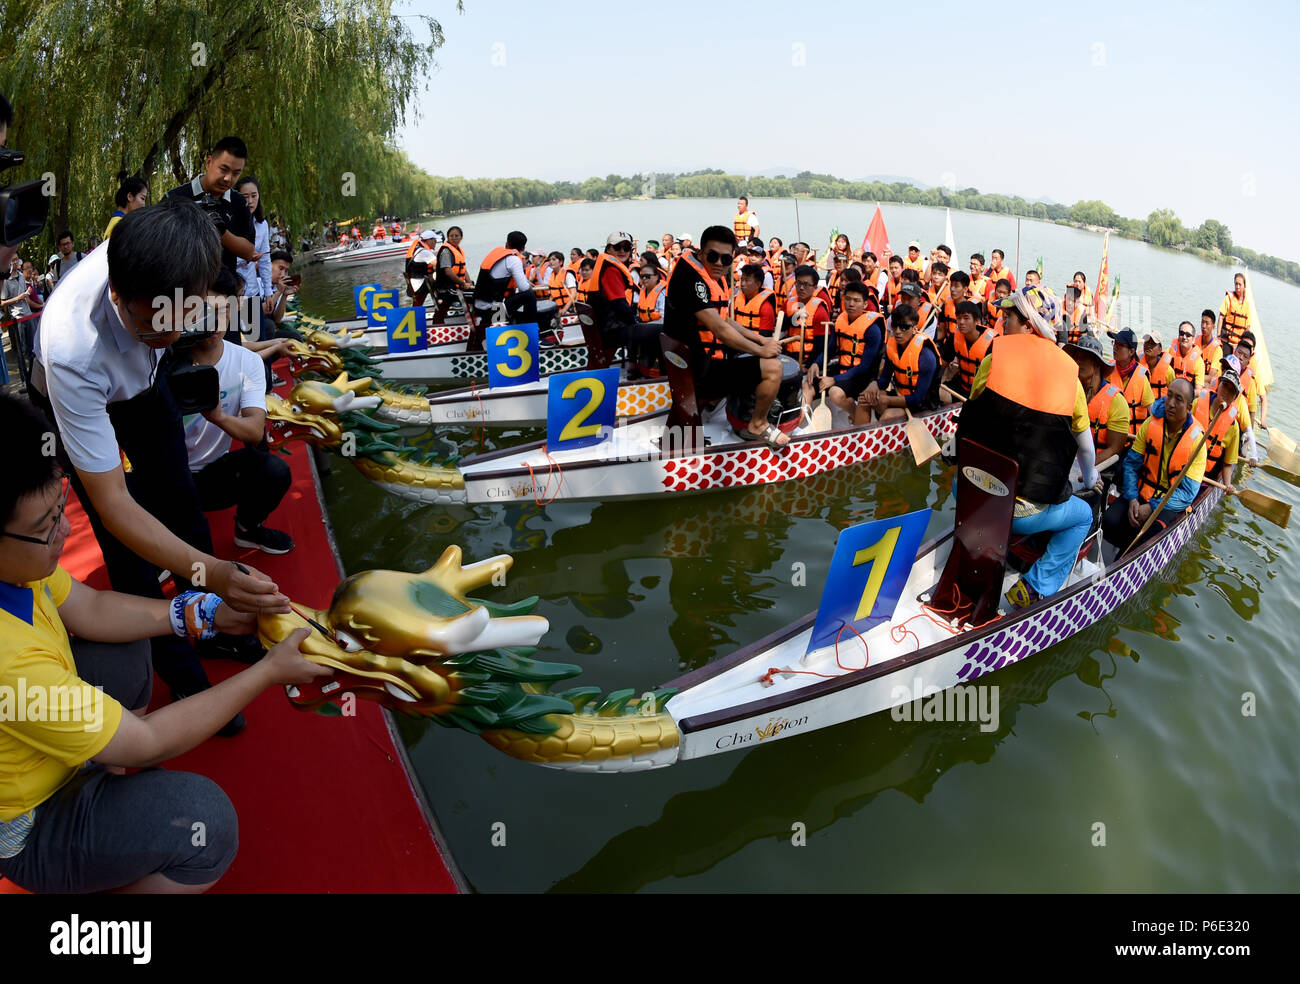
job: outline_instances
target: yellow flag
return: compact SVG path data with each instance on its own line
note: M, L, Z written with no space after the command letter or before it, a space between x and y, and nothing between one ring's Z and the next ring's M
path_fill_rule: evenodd
M1264 390L1270 390L1274 381L1274 376L1269 355L1260 320L1253 296L1250 275L1245 273L1246 285L1246 293L1251 329L1256 339L1255 357L1257 362L1256 382Z

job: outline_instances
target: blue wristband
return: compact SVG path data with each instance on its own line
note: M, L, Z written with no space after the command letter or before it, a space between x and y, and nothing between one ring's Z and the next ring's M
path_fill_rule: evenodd
M215 615L223 600L217 594L192 591L181 592L171 601L169 609L169 619L174 633L181 637L188 637L194 641L210 639L216 635Z

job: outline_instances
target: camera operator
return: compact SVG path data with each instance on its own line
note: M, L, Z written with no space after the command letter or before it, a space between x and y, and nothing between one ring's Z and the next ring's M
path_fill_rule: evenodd
M71 480L95 530L115 590L159 598L158 567L172 571L180 587L189 577L243 612L288 611L288 601L265 575L241 572L235 564L212 557L211 539L188 464L178 396L187 413L209 408L219 400L214 370L205 366L213 392L194 394L194 382L204 383L202 372L168 380L172 358L163 351L187 330L200 330L212 312L202 302L221 268L221 245L208 216L192 203L172 198L124 216L107 244L86 257L51 298L44 311L33 378L33 400L55 422L62 448L72 465ZM174 637L152 640L154 667L178 700L210 685L194 650L185 640ZM249 660L261 657L261 646L245 648L222 636L199 644L200 654ZM220 733L234 734L244 726L239 716ZM130 477L123 472L121 450L131 463Z
M254 246L256 235L253 217L243 196L233 189L246 163L247 149L240 137L228 136L218 141L206 158L204 173L187 183L169 191L166 196L192 200L206 212L220 234L222 251L221 262L234 273L239 259L255 263L262 257Z

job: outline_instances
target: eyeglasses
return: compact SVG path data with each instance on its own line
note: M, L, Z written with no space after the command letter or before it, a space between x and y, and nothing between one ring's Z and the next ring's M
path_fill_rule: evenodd
M734 260L734 253L719 253L714 250L709 250L705 255L705 260L711 264L715 264L730 265Z
M805 281L796 280L795 285L798 288L811 290L816 286L814 283Z
M1178 333L1180 338L1190 338L1194 337L1192 332L1187 332L1181 331Z
M62 489L60 502L55 513L49 534L45 537L41 538L18 534L7 531L0 531L0 536L7 536L20 541L45 546L49 546L55 538L59 530L66 507L70 490L70 486L66 476L60 475Z

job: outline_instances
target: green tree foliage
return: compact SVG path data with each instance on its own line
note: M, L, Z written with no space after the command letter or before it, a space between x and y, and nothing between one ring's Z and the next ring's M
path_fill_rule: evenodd
M1164 246L1180 246L1188 241L1189 235L1182 223L1171 209L1162 209L1151 212L1147 220L1147 239L1154 244Z
M153 200L199 171L207 148L225 134L242 135L251 150L246 171L260 177L266 206L297 228L320 217L402 213L428 197L427 179L392 144L398 129L413 109L412 99L424 85L443 39L438 22L425 16L394 16L392 0L248 0L230 4L144 0L5 0L0 6L0 87L13 101L17 118L9 142L30 154L22 178L52 173L56 184L50 225L75 229L83 241L107 224L119 170L145 177Z
M1206 219L1192 234L1192 244L1198 248L1216 252L1226 255L1230 254L1232 247L1230 231L1227 226L1214 219Z
M1085 225L1090 225L1111 228L1115 226L1118 216L1110 207L1099 201L1079 201L1069 209L1069 217L1071 221Z

